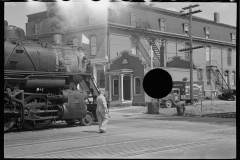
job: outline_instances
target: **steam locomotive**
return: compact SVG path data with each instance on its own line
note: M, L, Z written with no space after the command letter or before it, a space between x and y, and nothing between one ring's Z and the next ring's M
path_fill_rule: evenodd
M4 133L13 129L20 129L24 128L28 130L41 129L56 121L66 121L67 124L72 125L78 122L84 125L91 125L93 121L97 121L96 114L96 98L99 94L99 91L91 75L91 65L90 60L87 59L82 49L73 46L71 41L66 44L62 43L62 38L60 33L54 33L52 37L53 43L43 43L38 39L29 39L25 38L25 34L23 29L8 24L7 21L4 21Z

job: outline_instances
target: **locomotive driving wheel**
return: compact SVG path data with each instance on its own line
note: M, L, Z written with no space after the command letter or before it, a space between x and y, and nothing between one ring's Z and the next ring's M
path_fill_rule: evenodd
M92 114L88 112L85 117L84 117L80 119L80 123L85 126L90 126L93 122L93 115Z
M11 130L15 125L17 121L17 116L18 118L20 113L16 113L17 110L15 109L14 105L10 104L5 98L6 102L4 102L4 132L7 132Z
M26 105L24 113L25 115L24 125L23 125L25 129L29 130L42 129L51 124L53 122L50 120L38 120L39 117L35 115L34 114L35 111L40 109L36 107L27 107L28 104L32 106L36 105L35 104L39 106L40 105L46 105L46 98L43 96L39 96L33 95L31 96L27 96L29 97L25 98L25 103Z
M4 132L6 132L10 130L11 130L15 123L17 119L17 118L5 116L5 113L4 115Z

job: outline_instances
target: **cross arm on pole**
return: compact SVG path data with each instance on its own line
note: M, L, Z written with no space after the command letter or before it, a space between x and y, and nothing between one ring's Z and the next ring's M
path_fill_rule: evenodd
M187 51L200 48L204 48L204 46L196 46L198 47L186 48L178 50L180 52Z

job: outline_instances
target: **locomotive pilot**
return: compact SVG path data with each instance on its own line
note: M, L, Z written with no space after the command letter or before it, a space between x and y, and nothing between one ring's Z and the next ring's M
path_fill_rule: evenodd
M109 111L107 107L107 103L106 99L104 95L105 92L101 90L100 89L100 94L97 98L97 107L96 112L98 120L99 127L100 133L105 133L106 131L106 129L108 121L109 115L108 116Z

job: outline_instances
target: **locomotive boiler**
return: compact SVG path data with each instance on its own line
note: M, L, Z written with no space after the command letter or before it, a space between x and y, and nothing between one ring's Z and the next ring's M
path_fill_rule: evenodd
M82 49L73 46L71 42L65 45L62 41L62 35L59 33L53 33L52 38L52 43L43 43L37 39L26 39L24 31L20 28L9 25L5 20L4 27L4 132L8 131L14 128L22 129L23 127L29 130L44 128L53 122L60 120L64 120L70 125L80 122L83 125L90 125L96 117L95 111L96 105L96 98L99 94L99 91L91 75L91 69L90 62L86 57Z

